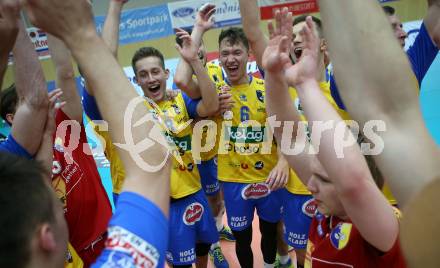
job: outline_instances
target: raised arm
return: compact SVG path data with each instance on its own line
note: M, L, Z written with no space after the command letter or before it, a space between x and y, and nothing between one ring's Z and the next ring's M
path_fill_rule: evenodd
M55 111L63 106L64 106L65 102L56 103L58 99L62 94L61 89L55 89L49 93L49 108L45 127L40 147L34 159L41 163L45 173L45 178L50 184L52 178L53 156L53 136L56 129L55 120Z
M182 90L190 97L194 99L200 98L202 96L198 80L193 78L194 71L191 65L185 60L181 59L178 64L176 70L174 77L174 82L178 88ZM213 27L214 21L215 5L210 4L206 4L200 8L196 17L196 21L192 32L191 37L194 43L198 49L201 44L204 33ZM206 59L206 55L198 55L205 57L198 60L205 61ZM205 62L202 64L206 64Z
M0 90L2 87L3 77L7 67L9 54L14 46L18 32L19 26L19 3L16 1L7 0L0 2L0 38L2 41L0 45Z
M342 0L341 5L335 6L333 2L328 0L320 0L321 15L324 20L324 32L329 41L336 78L338 82L341 95L351 116L361 125L370 120L382 120L386 125L386 130L382 135L385 145L383 152L375 157L379 167L401 205L405 205L407 201L425 185L440 173L439 151L437 146L432 139L423 121L416 93L416 84L411 73L408 61L398 43L393 36L390 27L382 27L388 23L379 4L373 0ZM379 48L372 51L372 47Z
M101 113L104 119L108 121L114 143L126 144L126 137L139 147L118 148L119 154L126 170L126 179L124 187L124 191L137 193L147 198L160 207L164 213L168 214L169 194L169 168L157 169L149 172L144 170L144 166L142 160L151 165L159 165L166 157L166 151L163 145L152 142L150 138L144 142L145 134L151 137L154 124L151 120L132 128L131 124L137 122L147 114L147 109L141 101L137 106L129 103L138 96L134 89L127 79L114 57L96 32L90 4L88 1L77 1L73 0L63 1L50 0L46 1L28 0L27 4L29 17L34 24L63 40L80 66L85 77L93 89ZM125 114L132 115L130 121L124 119ZM140 145L145 150L139 150Z
M260 24L260 11L257 0L239 0L240 8L240 12L242 17L242 21L243 29L248 40L249 44L256 59L258 66L262 67L262 60L263 54L267 46L267 40L265 36L259 26ZM290 25L291 30L292 25Z
M288 88L287 80L285 79L284 70L292 66L289 55L289 46L291 33L292 16L285 11L286 18L281 24L281 14L277 11L276 18L277 22L275 26L270 22L269 26L270 40L262 58L263 59L262 66L265 70L266 102L268 117L276 116L275 119L281 122L281 127L274 127L274 134L278 145L289 165L296 173L302 182L307 185L309 180L312 175L311 166L312 161L316 160L314 155L307 153L309 145L304 125L303 128L299 127L300 122L300 118L298 113L294 107ZM293 145L297 148L305 148L302 152L297 154L289 153L288 150Z
M70 52L61 40L49 34L48 37L48 42L53 64L55 68L56 74L56 83L57 87L63 89L63 94L60 99L66 103L62 109L63 111L70 119L75 120L81 123L82 121L82 111L81 98L78 92L76 83L75 78L74 71L71 60L71 56Z
M24 24L20 21L20 29L18 34L16 43L13 49L16 87L19 103L14 118L11 134L14 138L30 155L34 155L37 151L40 145L47 116L48 106L48 96L45 78L36 52L34 46L28 36Z
M196 75L202 97L200 101L197 106L197 114L201 117L205 117L214 115L218 111L219 107L219 99L214 83L210 79L208 75L207 71L198 57L198 47L197 43L193 41L192 37L185 31L181 29L177 29L177 35L182 41L182 48L176 43L176 47L179 52L181 56L191 67Z
M123 6L129 0L109 0L109 6L107 16L104 23L102 34L102 38L116 59L117 57L118 48L119 40L119 30L120 18Z
M323 94L316 79L318 71L318 55L320 40L312 33L313 25L312 18L308 17L302 34L305 41L305 46L300 60L285 73L290 84L296 87L307 118L315 127L315 122L331 123L331 128L322 132L322 135L315 135L316 128L312 128L312 142L318 150L318 158L328 174L328 180L333 183L344 208L348 216L353 222L365 240L382 252L388 252L394 245L399 232L398 223L392 208L388 202L374 182L365 159L355 138L345 123ZM347 142L343 143L347 137Z

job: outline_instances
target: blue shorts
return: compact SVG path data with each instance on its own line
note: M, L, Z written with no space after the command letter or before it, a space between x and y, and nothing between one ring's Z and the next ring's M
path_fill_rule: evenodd
M206 161L202 161L201 164L198 164L198 169L201 177L201 181L202 187L206 195L209 196L215 195L220 191L220 187L219 182L217 176L217 162L216 157Z
M222 185L223 189L226 212L228 219L228 223L230 228L235 231L240 231L248 228L252 223L255 209L257 210L257 214L262 220L273 223L280 221L281 217L281 206L279 199L276 195L278 191L271 193L266 183L247 184L243 183L223 182Z
M283 207L282 212L282 216L285 228L284 237L286 242L295 249L305 249L307 244L310 225L317 206L313 202L313 195L300 195L291 193L285 189L281 189L279 192L280 201Z
M219 241L219 237L213 216L204 193L201 189L200 191L178 200L170 204L169 237L168 251L166 256L168 262L174 265L188 265L196 262L196 243L212 244Z
M126 267L164 267L165 255L166 247L168 239L168 222L162 211L153 203L144 197L132 192L121 192L118 202L118 206L109 224L108 235L105 248L97 260L92 266L93 268L104 267L118 267L122 264Z

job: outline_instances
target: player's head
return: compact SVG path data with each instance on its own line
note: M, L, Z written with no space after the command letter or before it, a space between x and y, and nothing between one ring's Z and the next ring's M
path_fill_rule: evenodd
M202 62L203 66L205 66L207 62L207 55L206 48L205 48L203 40L201 40L201 43L198 52L198 56L199 58ZM181 39L176 36L176 42L181 48L183 43L182 39ZM187 31L191 36L192 31L193 30L189 30Z
M343 206L336 189L334 184L329 177L327 173L318 160L312 162L311 167L313 172L313 176L309 180L307 187L314 197L317 203L318 209L319 212L325 215L332 215L342 217L347 216L346 212ZM372 156L365 156L365 159L371 172L372 178L380 190L383 186L384 182L383 178L374 161Z
M62 267L65 259L68 239L68 231L61 204L53 191L46 181L40 166L36 161L27 160L7 153L0 153L0 204L2 212L0 216L0 249L0 267L9 267L14 268L34 266Z
M162 101L166 95L166 83L169 76L169 70L165 69L164 58L162 53L158 50L152 47L143 47L136 51L132 59L132 67L135 74L135 79L137 84L141 87L143 91L145 96L151 99L156 102Z
M249 44L247 39L242 28L232 27L221 31L218 39L219 45L219 57L220 63L226 72L227 75L230 82L234 85L242 83L247 80L247 66L249 51Z
M15 84L12 84L11 86L1 92L0 97L0 110L2 119L6 122L11 126L13 122L14 117L18 104L18 96L16 91Z
M384 11L387 16L392 28L395 36L403 48L405 45L405 41L407 37L407 34L403 28L403 26L400 20L396 14L394 8L390 6L383 6Z
M326 52L327 48L325 39L323 37L322 23L320 19L314 16L307 15L302 15L295 18L293 22L292 32L293 36L292 35L291 52L291 57L296 61L301 57L304 46L304 42L303 38L300 33L306 24L306 18L309 16L311 17L314 23L313 33L321 39L320 49L322 53Z

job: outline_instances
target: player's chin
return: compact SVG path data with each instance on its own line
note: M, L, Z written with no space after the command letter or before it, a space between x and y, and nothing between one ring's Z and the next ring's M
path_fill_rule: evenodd
M323 202L318 202L318 204L317 209L320 214L326 215L330 215L332 214L330 209L326 206L325 205Z

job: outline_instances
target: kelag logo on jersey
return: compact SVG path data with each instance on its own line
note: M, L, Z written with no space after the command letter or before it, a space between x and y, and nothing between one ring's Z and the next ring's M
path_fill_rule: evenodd
M168 141L173 143L178 147L179 151L182 150L185 152L191 150L191 138L189 135L182 137L178 137L172 136L167 133L165 135Z
M242 191L242 198L246 200L251 199L259 199L267 196L270 194L270 190L267 184L263 183L253 183L255 184L250 184L243 188Z
M313 217L315 214L317 207L318 207L316 202L315 199L311 199L309 200L303 204L302 208L302 212L306 215L310 217Z
M225 137L229 137L231 142L236 143L260 143L264 141L265 137L265 127L255 127L255 130L251 127L227 127L226 130Z
M197 203L193 203L186 207L185 211L183 215L183 220L186 225L193 225L197 222L201 220L202 217L204 212L204 208L200 203L196 202Z

